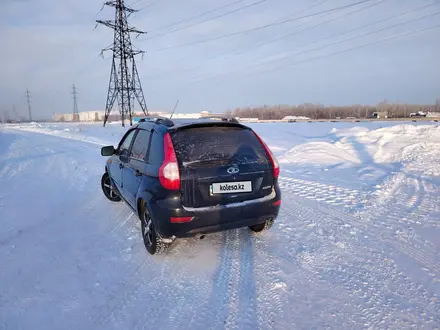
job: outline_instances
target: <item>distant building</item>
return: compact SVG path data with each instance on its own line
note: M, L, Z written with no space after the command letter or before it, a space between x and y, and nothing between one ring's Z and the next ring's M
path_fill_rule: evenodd
M305 116L286 116L281 120L291 122L306 120L310 120L310 118Z
M194 119L214 117L223 117L226 115L222 113L211 113L207 111L202 111L198 113L175 113L172 115L172 119ZM87 111L85 112L79 112L78 116L80 122L89 122L104 121L105 111ZM74 122L73 113L59 114L53 113L53 121L64 122ZM155 112L149 111L149 117L163 117L170 118L172 114L168 112L158 111ZM135 112L132 114L133 122L138 122L142 118L146 117L143 112ZM113 111L108 118L109 122L116 121L120 120L120 115L117 111Z
M103 121L104 117L104 111L89 111L85 112L79 112L78 115L79 121L84 122L86 122ZM56 112L53 116L53 120L55 121L62 122L70 122L74 121L74 117L73 113L61 114L56 114Z
M259 120L259 118L255 117L254 119L253 117L249 118L237 117L236 119L241 122L258 122Z
M224 117L227 116L223 113L212 113L208 111L201 111L198 118L216 117Z
M372 114L372 118L378 119L383 118L388 118L388 112L375 112Z

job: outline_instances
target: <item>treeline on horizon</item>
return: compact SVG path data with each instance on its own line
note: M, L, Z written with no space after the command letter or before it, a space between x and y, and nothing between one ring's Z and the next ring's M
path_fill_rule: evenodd
M370 118L374 112L386 112L389 118L404 118L409 117L410 113L415 113L419 111L428 112L440 112L440 104L438 100L435 104L417 104L379 103L376 105L360 105L338 106L328 106L317 104L308 103L294 106L290 105L282 105L254 107L241 107L226 111L227 116L246 118L257 118L260 120L277 120L282 119L287 116L304 116L313 119L331 119L352 117L357 118Z

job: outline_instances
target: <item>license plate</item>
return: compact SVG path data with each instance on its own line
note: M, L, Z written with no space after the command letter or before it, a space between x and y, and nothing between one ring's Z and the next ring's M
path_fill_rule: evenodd
M217 183L213 183L210 187L210 192L213 194L235 193L239 193L252 192L252 182L250 181L243 181L239 182L233 182Z

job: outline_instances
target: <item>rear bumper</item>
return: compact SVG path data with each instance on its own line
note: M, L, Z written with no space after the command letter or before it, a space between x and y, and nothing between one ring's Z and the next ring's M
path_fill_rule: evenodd
M155 223L156 229L159 235L165 238L170 238L174 236L178 238L185 237L190 237L199 234L211 233L263 223L266 219L275 219L278 215L280 206L273 204L281 199L281 194L277 186L268 197L255 200L221 206L198 208L184 208L180 203L180 198L169 199L158 201L154 204L150 205L150 211ZM170 217L192 217L192 221L181 223L172 223Z

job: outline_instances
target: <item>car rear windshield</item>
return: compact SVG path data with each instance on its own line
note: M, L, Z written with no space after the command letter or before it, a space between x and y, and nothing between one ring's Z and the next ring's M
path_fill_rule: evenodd
M256 137L254 133L249 129L237 127L198 127L179 130L172 134L172 138L177 157L183 166L197 167L198 166L214 166L219 165L251 163L268 163L267 155L264 148Z

